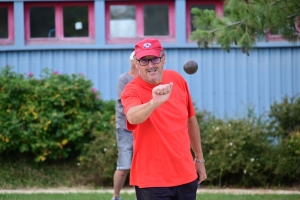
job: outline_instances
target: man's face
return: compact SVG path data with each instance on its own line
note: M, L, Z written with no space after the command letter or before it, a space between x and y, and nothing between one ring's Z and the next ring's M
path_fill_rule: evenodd
M162 55L164 55L160 58L161 57L150 56L146 56L141 58L136 61L137 68L139 69L139 75L142 79L148 83L153 84L158 84L162 82L162 77L163 69L165 62L165 55L161 54ZM148 61L148 64L144 64L147 63Z

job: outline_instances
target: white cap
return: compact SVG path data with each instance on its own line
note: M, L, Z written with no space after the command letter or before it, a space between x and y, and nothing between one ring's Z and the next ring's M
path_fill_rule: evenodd
M134 60L135 51L133 51L130 56L129 59L130 61Z

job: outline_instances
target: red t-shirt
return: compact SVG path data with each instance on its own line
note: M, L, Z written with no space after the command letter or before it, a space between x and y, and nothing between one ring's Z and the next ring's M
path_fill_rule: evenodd
M134 150L130 175L130 184L141 188L150 187L167 187L180 185L194 181L197 177L196 170L190 150L190 144L187 119L195 115L193 104L186 82L180 74L172 70L163 70L163 80L161 84L167 84L173 81L173 88L169 99L153 111L146 121L140 124L132 125L127 120L127 128L133 131L134 140L133 147ZM152 98L152 90L156 85L149 84L138 76L127 84L121 96L121 100L124 108L125 115L131 107L143 104L149 102Z

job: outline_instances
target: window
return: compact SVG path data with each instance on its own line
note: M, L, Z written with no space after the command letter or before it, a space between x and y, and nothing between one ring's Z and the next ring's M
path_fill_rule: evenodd
M282 41L284 40L280 34L281 30L271 29L267 31L266 36L266 40L269 41Z
M217 16L221 17L222 15L223 17L223 4L221 0L207 0L205 1L187 1L186 4L186 15L187 23L186 21L187 27L187 41L190 41L189 38L191 34L191 32L195 30L195 26L194 28L192 21L193 19L193 14L191 13L191 9L196 7L204 10L207 9L211 10L215 10Z
M11 44L14 42L14 30L13 23L14 25L13 18L13 4L11 3L0 3L0 45Z
M283 29L282 28L276 29L275 28L267 30L266 37L266 41L282 41L286 40L282 37L281 33L283 32ZM300 34L300 28L299 21L297 18L294 23L294 26L293 27L288 25L288 22L287 25L288 29L295 31L295 36L297 35L299 38Z
M107 2L105 6L106 6L106 39L107 43L115 43L136 42L142 38L149 37L155 37L163 41L174 41L174 1L153 1L145 3L145 2L136 1L134 2Z
M66 43L70 42L75 43L88 43L93 42L94 36L94 8L92 2L58 2L54 3L25 3L25 34L26 42L30 44L33 43Z

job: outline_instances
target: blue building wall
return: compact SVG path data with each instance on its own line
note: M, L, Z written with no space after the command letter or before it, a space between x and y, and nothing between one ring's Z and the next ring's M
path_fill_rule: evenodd
M243 54L237 49L232 49L230 53L224 51L219 49L196 49L166 49L167 55L167 62L164 68L175 70L182 74L187 81L190 88L193 99L198 109L204 109L212 112L219 117L230 117L245 116L248 106L253 106L257 114L264 114L275 100L280 101L284 95L292 96L300 93L300 48L260 48L252 50L249 57ZM57 50L23 51L12 51L0 52L0 66L4 66L8 64L14 67L15 71L26 74L31 71L38 78L44 68L48 68L58 72L70 74L74 73L79 74L83 74L94 83L94 87L99 90L103 99L107 100L116 99L116 81L118 76L129 69L129 56L132 50L124 49L118 50ZM197 73L193 75L184 74L183 67L184 62L190 59L195 60L199 66Z
M187 36L184 27L186 27L185 17L185 0L175 0L176 41L172 43L162 43L167 53L167 63L165 68L175 70L182 74L187 81L194 101L198 109L210 111L220 118L244 116L249 106L253 107L257 115L265 113L269 110L269 106L275 101L280 101L284 95L293 96L300 93L300 43L276 42L270 43L263 41L259 42L254 50L250 51L251 56L247 56L234 47L229 54L215 45L208 49L198 49L195 43L190 43L186 41ZM0 68L8 64L14 67L15 71L26 74L31 71L37 78L44 68L48 68L58 72L70 74L75 73L83 74L94 83L94 87L99 90L104 100L116 99L116 81L118 76L129 69L129 62L128 58L134 47L134 44L105 44L105 17L104 12L105 0L94 0L96 40L94 44L27 45L24 38L24 0L14 1L15 44L0 46ZM193 75L184 74L183 67L184 62L191 59L199 63L199 71Z

